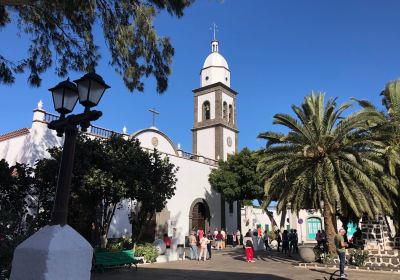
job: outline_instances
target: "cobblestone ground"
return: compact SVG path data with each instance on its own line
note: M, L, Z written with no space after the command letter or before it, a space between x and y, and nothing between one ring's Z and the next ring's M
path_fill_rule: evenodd
M255 263L245 263L244 250L240 249L225 249L224 251L218 252L213 251L212 260L204 262L186 260L174 262L140 265L137 272L133 269L119 269L109 270L102 273L93 272L91 280L129 280L133 279L138 280L147 279L184 280L237 280L241 279L246 280L263 280L267 279L276 280L296 279L303 280L319 280L338 279L338 273L333 270L311 269L295 267L295 264L299 261L298 258L289 258L283 254L278 252L256 253L255 259ZM347 271L348 279L396 280L400 279L400 274L390 273L369 272Z

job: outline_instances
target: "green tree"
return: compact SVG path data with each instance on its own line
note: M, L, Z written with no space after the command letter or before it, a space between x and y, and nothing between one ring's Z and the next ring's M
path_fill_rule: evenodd
M248 148L244 148L238 153L229 156L226 161L220 160L218 164L218 168L212 170L209 176L209 181L212 188L223 195L225 199L229 201L262 199L263 195L263 188L261 179L256 171L258 162L259 160L256 152L251 152Z
M7 278L10 272L12 259L14 250L18 244L26 239L31 232L32 228L30 227L32 219L32 214L28 211L31 204L31 196L34 183L32 176L33 169L26 165L17 163L11 167L4 159L0 161L0 279Z
M292 109L298 119L286 114L275 114L274 119L274 124L282 125L289 130L287 134L272 132L261 133L258 137L267 140L266 150L258 168L265 182L265 188L266 200L278 200L278 211L290 205L291 210L298 212L302 209L319 209L323 210L324 224L329 243L329 249L331 253L335 252L333 240L336 230L334 222L336 213L346 215L349 209L358 217L364 214L371 216L382 213L393 214L393 209L390 201L393 194L397 194L397 183L395 179L384 172L385 162L381 153L381 144L371 140L367 132L371 127L384 121L381 114L372 108L367 106L347 116L343 116L344 112L350 107L352 103L346 103L338 106L335 99L330 99L325 103L324 94L320 93L315 96L312 92L300 107L292 105Z
M29 84L38 87L41 83L41 75L53 65L56 74L61 77L65 77L69 71L82 71L89 72L94 71L101 56L99 46L94 42L100 39L94 36L96 27L101 27L105 43L111 54L110 64L123 78L125 84L130 91L136 90L143 91L144 87L142 78L153 75L157 82L157 92L163 92L167 89L174 50L168 37L159 37L153 25L155 17L160 11L165 10L172 15L181 17L185 9L195 0L91 0L85 1L41 0L5 0L0 2L0 28L5 26L11 22L16 22L19 32L28 36L31 42L28 48L28 57L17 61L12 61L0 54L0 83L11 84L15 83L15 74L29 71Z
M161 155L157 150L150 152L144 151L140 162L136 161L136 167L132 161L136 160L132 158L130 160L132 168L140 171L140 175L136 180L136 182L130 182L128 185L127 197L136 202L131 212L130 219L132 226L132 240L135 243L141 240L144 228L151 222L156 212L161 212L164 208L168 199L172 198L175 193L176 188L175 185L177 180L176 175L178 168L169 162L169 158ZM129 173L129 168L125 171Z
M259 160L259 153L250 151L248 148L244 148L237 154L230 155L226 161L220 160L217 169L212 170L209 176L209 181L212 188L223 195L225 199L231 202L236 201L240 201L243 203L250 203L252 205L251 201L256 199L261 202L264 195L263 183L257 171L257 167ZM275 220L267 208L268 205L263 205L274 227L277 225Z
M101 231L108 232L112 219L117 208L121 205L121 200L129 198L141 206L130 218L133 223L133 239L137 241L143 229L151 220L155 212L163 209L167 200L174 195L176 179L175 174L177 169L169 162L168 158L164 158L156 151L150 153L140 147L140 142L136 139L125 139L116 135L106 139L93 139L80 135L77 140L69 204L68 223L87 239L92 240L91 224L94 222ZM52 186L54 191L57 180L58 168L61 158L61 148L56 147L49 150L50 159L41 159L36 165L36 180L44 186ZM41 216L45 218L40 220L47 224L50 217L52 203L42 202ZM46 192L47 187L41 192Z
M383 143L383 153L387 163L387 171L390 175L395 176L400 180L400 80L396 80L388 83L385 88L381 93L382 99L382 103L387 111L383 113L386 121L382 123L371 131L374 139ZM397 233L400 229L400 196L394 199L392 201L396 210L394 212L394 223ZM365 106L373 107L372 105L364 101L360 101Z

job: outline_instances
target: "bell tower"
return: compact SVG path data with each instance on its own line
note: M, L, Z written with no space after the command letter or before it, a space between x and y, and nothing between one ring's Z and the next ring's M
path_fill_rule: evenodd
M236 100L237 92L230 88L230 72L228 64L224 57L219 52L219 43L215 38L211 43L211 52L206 59L200 73L200 88L193 90L194 96L194 125L192 129L193 137L193 153L198 155L217 160L221 159L226 160L229 154L237 153L238 135L236 116Z

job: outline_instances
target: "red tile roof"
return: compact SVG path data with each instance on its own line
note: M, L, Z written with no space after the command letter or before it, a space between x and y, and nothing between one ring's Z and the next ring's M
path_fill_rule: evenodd
M4 141L17 137L28 134L30 133L28 128L24 128L17 130L0 135L0 142L3 141Z

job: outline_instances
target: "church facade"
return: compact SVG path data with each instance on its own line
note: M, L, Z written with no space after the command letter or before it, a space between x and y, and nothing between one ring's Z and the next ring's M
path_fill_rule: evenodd
M91 125L87 132L90 137L109 137L116 132L126 138L137 138L141 143L142 148L150 150L156 149L169 158L171 163L178 167L176 188L175 195L168 201L164 210L156 215L154 223L149 227L148 232L156 237L166 233L183 241L192 229L200 228L204 230L224 228L229 233L240 229L240 211L238 203L228 203L224 201L220 194L211 189L208 179L210 172L216 167L219 159L226 160L229 154L237 153L238 137L238 131L236 121L236 99L237 93L230 86L230 72L228 64L224 57L219 53L218 41L213 40L211 44L211 52L206 59L200 73L200 87L193 90L194 100L194 121L192 131L193 143L192 152L185 152L179 146L175 145L167 135L154 126L141 130L129 135L125 130L121 133ZM44 110L43 105L41 101L33 112L32 127L15 130L0 136L0 159L4 159L10 164L17 162L33 165L37 159L49 156L46 150L51 147L62 145L63 139L56 136L55 132L47 128L48 123L58 117ZM115 214L110 228L109 237L118 237L131 234L131 227L127 218L135 201L125 200Z

